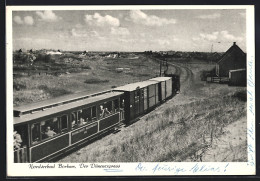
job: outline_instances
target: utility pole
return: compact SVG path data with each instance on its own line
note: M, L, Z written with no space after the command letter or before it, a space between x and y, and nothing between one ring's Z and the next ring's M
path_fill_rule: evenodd
M160 75L158 76L161 76L161 72L162 64L162 60L160 60Z
M213 43L211 46L211 54L213 51Z

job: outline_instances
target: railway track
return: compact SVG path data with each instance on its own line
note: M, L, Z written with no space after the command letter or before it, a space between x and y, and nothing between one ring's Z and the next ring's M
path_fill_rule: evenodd
M168 73L172 73L175 74L180 75L181 89L184 90L191 86L193 84L194 76L193 72L187 67L183 64L184 65L180 64L182 65L176 63L170 62L168 62ZM157 62L160 64L161 59L150 57L149 58Z

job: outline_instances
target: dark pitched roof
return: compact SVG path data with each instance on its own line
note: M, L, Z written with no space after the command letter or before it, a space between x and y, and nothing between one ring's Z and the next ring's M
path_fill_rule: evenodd
M239 50L243 55L247 55L240 49L240 47L236 45L236 41L235 43L234 41L233 46L230 47L220 58L218 62L219 63L227 56L231 54L236 50Z

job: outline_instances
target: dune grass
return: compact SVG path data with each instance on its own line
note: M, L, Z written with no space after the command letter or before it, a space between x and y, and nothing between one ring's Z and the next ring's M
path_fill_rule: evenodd
M204 159L198 156L205 149L210 146L215 139L223 133L223 128L241 117L246 115L246 102L236 97L234 93L221 97L217 96L210 99L204 99L181 105L168 105L168 107L161 112L156 111L146 116L139 121L118 133L104 138L78 151L78 154L72 154L59 161L62 162L144 162L167 161L182 161L188 159L193 160Z

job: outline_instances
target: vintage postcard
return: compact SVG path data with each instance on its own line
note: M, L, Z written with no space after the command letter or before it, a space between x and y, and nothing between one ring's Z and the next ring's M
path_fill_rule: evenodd
M255 68L254 5L220 6L152 6L7 6L7 35L6 42L7 58L6 62L7 90L7 176L92 176L171 175L256 175L255 154Z

